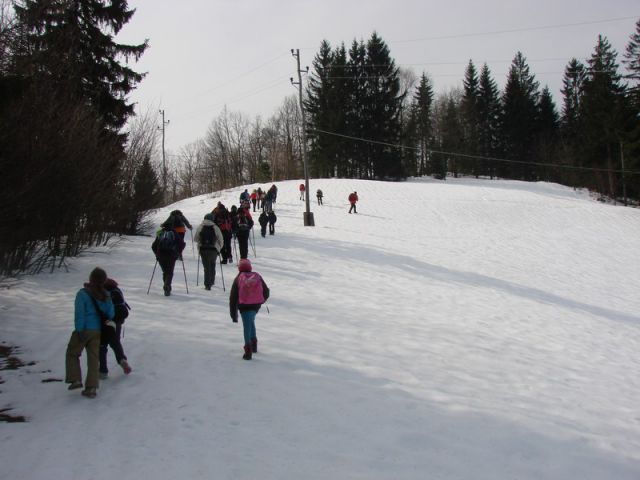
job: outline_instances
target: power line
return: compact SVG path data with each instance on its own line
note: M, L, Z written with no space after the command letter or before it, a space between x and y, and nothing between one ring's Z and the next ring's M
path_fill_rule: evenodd
M468 33L451 35L438 36L410 39L390 41L389 43L407 43L425 41L450 39L471 37L478 36L486 36L513 33L517 33L529 31L543 30L599 24L606 23L610 23L633 19L637 19L638 15L635 16L618 17L608 19L571 23L518 28L492 31Z
M568 165L537 162L524 161L507 159L477 155L449 152L431 149L426 149L429 153L455 156L460 157L501 162L505 163L522 164L558 168L564 168L574 170L579 170L618 173L634 175L640 175L640 171L619 170L591 167L584 167ZM367 143L376 144L396 148L420 151L420 148L397 144L356 137L318 129L308 129L311 131Z

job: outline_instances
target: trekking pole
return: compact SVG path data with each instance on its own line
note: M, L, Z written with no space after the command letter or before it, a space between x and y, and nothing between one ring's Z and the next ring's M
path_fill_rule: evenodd
M183 265L183 269L185 281L185 285L187 294L189 293L188 288L187 282L186 271L184 263L184 260L181 259L182 265Z
M157 257L155 262L152 274L147 293L148 296L150 289L153 279L158 262Z
M255 233L252 227L251 230L253 239L252 246L254 254L254 257L257 258L256 250L255 245Z
M201 255L199 250L199 257L197 261L197 273L196 286L200 285L199 284L199 266L201 258Z
M219 258L220 262L220 266L222 282L223 286L223 291L226 292L225 284L224 279L223 269L222 264L222 257L220 256Z
M236 259L236 264L238 261L237 251L236 240L236 236L233 237L234 245L233 243L234 249L234 255Z

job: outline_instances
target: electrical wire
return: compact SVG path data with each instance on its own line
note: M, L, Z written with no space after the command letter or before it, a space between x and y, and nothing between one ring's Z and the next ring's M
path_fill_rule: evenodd
M520 164L558 168L564 168L574 170L579 170L618 173L633 175L640 175L640 171L622 170L616 170L593 167L584 167L568 165L548 163L524 161L507 159L477 155L443 151L431 149L426 149L429 153L446 155L483 160L493 161L505 163ZM356 137L318 129L308 129L308 131L321 133L366 143L375 144L396 148L419 151L419 148L397 144Z

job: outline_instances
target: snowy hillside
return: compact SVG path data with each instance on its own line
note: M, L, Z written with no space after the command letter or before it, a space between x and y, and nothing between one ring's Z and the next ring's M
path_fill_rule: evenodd
M252 361L242 361L242 328L228 317L228 294L237 266L224 265L225 293L218 276L211 293L196 285L196 262L189 235L184 264L190 293L186 294L182 265L177 263L172 297L163 297L159 270L147 296L154 260L150 237L129 237L107 250L93 251L71 261L69 271L23 278L0 291L0 342L20 347L19 358L32 366L0 372L0 407L28 418L28 423L0 423L0 479L299 479L602 479L639 479L640 468L640 210L595 203L586 193L555 185L507 181L459 180L389 183L334 179L311 181L311 191L323 189L325 206L312 205L317 227L304 227L297 181L278 182L276 235L262 239L256 230L256 254L249 257L270 286L272 297L255 320L261 349ZM73 298L92 268L99 265L119 281L133 310L125 325L124 346L134 372L125 378L109 352L110 378L102 382L96 400L89 400L54 379L64 379L64 353L73 324ZM157 213L157 224L178 207L195 226L221 200L230 207L243 188L185 200ZM358 214L348 214L347 195L358 190Z

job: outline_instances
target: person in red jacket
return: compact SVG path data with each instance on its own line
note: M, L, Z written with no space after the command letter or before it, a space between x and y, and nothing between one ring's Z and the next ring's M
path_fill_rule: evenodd
M305 184L303 183L302 182L299 186L300 196L300 200L304 200L305 188Z
M357 192L355 191L349 195L348 199L350 203L350 205L349 214L353 213L351 212L357 213L356 206L356 204L358 200Z

